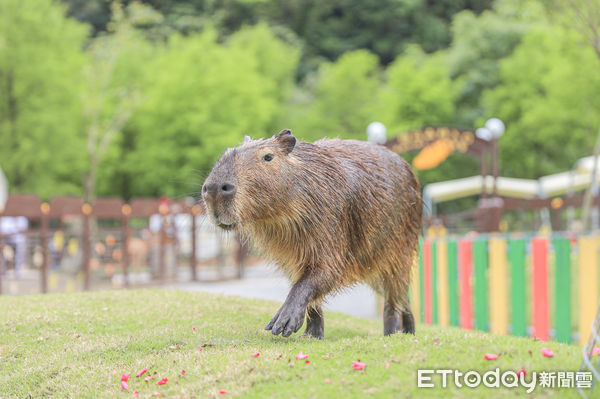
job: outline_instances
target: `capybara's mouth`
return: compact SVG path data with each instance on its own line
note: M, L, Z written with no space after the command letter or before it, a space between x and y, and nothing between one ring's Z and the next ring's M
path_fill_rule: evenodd
M233 230L235 227L235 223L230 224L218 223L217 226L225 230Z

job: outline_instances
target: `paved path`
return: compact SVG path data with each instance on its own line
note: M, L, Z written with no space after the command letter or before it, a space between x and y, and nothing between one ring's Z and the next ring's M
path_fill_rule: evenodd
M178 283L166 286L164 288L198 291L272 300L280 302L284 301L291 286L283 275L267 265L257 265L246 268L244 279L219 282ZM377 307L377 298L370 288L364 285L359 285L327 298L324 309L345 313L358 317L371 318L379 318Z

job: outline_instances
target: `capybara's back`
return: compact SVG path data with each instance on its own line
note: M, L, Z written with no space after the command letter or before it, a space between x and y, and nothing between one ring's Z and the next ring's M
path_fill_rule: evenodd
M384 334L388 335L397 331L414 332L414 321L408 304L408 289L413 262L416 255L421 221L421 199L419 185L409 165L398 155L381 146L353 140L326 139L311 143L297 141L289 130L285 130L268 140L246 140L242 146L228 150L215 165L203 188L203 196L210 216L216 225L225 229L234 229L257 244L268 258L275 262L287 273L294 285L283 306L267 326L273 333L288 336L300 328L308 309L307 335L323 338L322 301L327 294L358 282L366 282L385 298L384 319Z

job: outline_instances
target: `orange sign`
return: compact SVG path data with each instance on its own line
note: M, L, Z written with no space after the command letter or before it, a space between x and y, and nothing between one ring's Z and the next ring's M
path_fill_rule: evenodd
M413 166L419 170L426 170L434 168L446 159L455 149L454 143L449 138L443 138L435 141L423 148L413 160Z

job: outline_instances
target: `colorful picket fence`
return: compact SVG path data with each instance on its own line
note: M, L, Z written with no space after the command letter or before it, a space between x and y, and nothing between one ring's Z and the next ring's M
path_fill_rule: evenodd
M533 336L543 340L555 339L560 342L570 343L577 341L583 345L587 342L599 303L598 251L600 247L600 236L582 236L575 238L558 234L551 237L499 236L423 239L419 246L419 265L414 268L411 301L415 317L422 323L488 331L495 334L511 334L517 336Z

